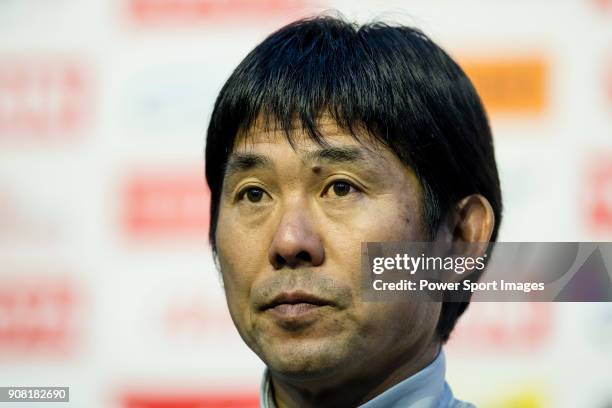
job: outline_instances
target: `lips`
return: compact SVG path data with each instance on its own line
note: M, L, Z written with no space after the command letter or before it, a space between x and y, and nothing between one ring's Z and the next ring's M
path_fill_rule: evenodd
M268 311L279 317L290 318L294 318L302 316L326 306L333 306L333 303L329 301L308 293L300 292L285 292L276 296L270 301L263 305L260 309L263 311Z

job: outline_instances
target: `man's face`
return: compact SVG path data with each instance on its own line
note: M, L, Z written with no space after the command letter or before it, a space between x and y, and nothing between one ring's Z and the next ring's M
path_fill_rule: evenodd
M410 300L403 302L364 302L361 298L361 241L424 241L421 191L414 173L403 165L392 153L380 145L365 141L359 143L328 120L319 127L328 145L321 146L304 135L296 135L294 147L290 146L282 131L263 131L257 126L239 140L230 158L223 187L216 237L219 260L230 313L242 338L275 374L295 379L349 378L363 372L364 368L385 370L401 361L409 360L427 344L435 342L435 329L441 305Z

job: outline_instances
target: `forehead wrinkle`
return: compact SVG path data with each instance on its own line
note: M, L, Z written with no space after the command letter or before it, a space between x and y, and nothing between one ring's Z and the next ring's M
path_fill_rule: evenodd
M314 172L316 173L320 172L321 168L319 164L325 164L332 165L341 164L361 166L368 170L371 173L377 173L377 161L374 154L368 149L357 146L331 146L307 151L302 154L302 159L304 163L310 163Z

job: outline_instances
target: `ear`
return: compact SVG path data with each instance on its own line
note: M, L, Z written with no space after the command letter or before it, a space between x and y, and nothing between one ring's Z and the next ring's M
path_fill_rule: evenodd
M465 197L459 201L452 212L450 212L442 224L436 242L446 251L444 256L479 258L485 256L495 224L495 216L489 201L483 196L479 194L474 194ZM455 283L463 280L474 273L476 269L468 269L463 274L453 273L442 273L441 280Z
M479 194L473 194L462 199L457 205L454 214L449 219L448 231L451 233L453 243L486 243L490 240L495 224L495 218L493 210L488 200L483 196Z
M495 225L495 218L493 210L488 200L483 196L479 194L474 194L465 197L457 204L453 213L449 214L445 228L446 241L453 256L462 256L475 258L483 256L485 253ZM468 271L462 275L453 274L451 280L459 280L465 278L470 275L472 271Z

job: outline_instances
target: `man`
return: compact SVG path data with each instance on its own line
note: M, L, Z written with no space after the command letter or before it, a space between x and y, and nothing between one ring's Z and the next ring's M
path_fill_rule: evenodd
M397 241L487 242L495 239L501 216L501 196L490 130L484 109L471 83L454 61L419 30L379 23L358 26L333 17L318 17L295 22L270 35L241 62L220 91L209 126L206 150L206 174L211 193L211 218L210 239L223 279L230 314L243 340L267 365L261 393L261 407L458 407L471 406L456 401L444 379L445 363L441 348L468 303L423 302L409 299L404 302L365 302L361 296L361 242Z

